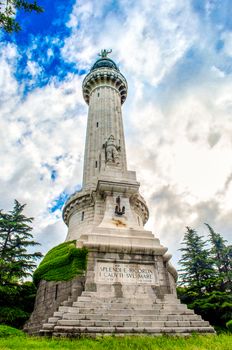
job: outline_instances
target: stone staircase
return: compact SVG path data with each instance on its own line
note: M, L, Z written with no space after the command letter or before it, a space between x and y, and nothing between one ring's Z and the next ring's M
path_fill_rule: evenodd
M60 306L57 312L54 312L53 317L49 318L47 323L44 324L40 334L48 336L77 337L85 335L94 337L98 335L121 335L148 334L152 335L171 334L176 334L187 335L194 332L201 333L215 333L214 329L210 326L208 322L202 320L201 316L194 314L194 310L189 310L186 305L179 303L181 302L172 295L165 295L163 300L152 297L150 300L141 297L131 298L123 298L101 297L95 292L83 292L76 302L69 303L73 305Z

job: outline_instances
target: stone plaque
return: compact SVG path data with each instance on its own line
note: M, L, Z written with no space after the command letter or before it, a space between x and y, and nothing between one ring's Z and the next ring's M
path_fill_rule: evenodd
M155 284L155 270L153 265L126 263L101 262L97 262L95 272L95 278L96 282L105 283L116 283L116 282L128 284Z

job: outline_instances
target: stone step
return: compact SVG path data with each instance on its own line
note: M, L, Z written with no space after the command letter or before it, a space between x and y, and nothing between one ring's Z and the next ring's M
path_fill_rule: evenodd
M157 310L164 309L163 305L161 304L135 304L117 303L119 304L114 303L108 304L96 303L92 302L90 303L74 302L72 306L72 307L79 308L90 308L101 309L103 308L107 310L110 309L132 309L136 310L145 309L152 309ZM176 305L176 307L180 308L180 305Z
M189 327L193 326L198 327L205 327L210 325L207 321L138 321L140 322L132 321L118 321L88 320L59 320L56 325L69 326L94 327L141 327L145 328L150 327Z
M139 321L190 321L201 321L201 317L197 315L191 315L193 314L187 315L140 315L131 315L111 314L112 315L100 313L96 314L81 314L67 313L65 314L64 314L62 319L77 320L104 320L108 321L112 320L112 321L116 320L121 321L128 321L132 320Z
M60 317L58 318L62 317L62 316L64 313L65 312L57 311L53 313L53 317Z
M69 301L67 300L68 301L64 301L60 304L63 306L72 306L73 301Z
M122 309L118 308L109 308L109 309L104 307L100 308L90 308L92 307L80 308L70 307L67 313L80 314L100 314L105 313L110 315L114 314L129 315L137 315L135 314L144 315L172 315L193 314L195 313L191 310L183 308L178 308L170 310L164 309L159 309L130 308L126 308ZM58 316L57 313L56 316Z
M141 334L153 334L157 333L161 334L170 333L181 333L190 334L194 332L199 333L215 333L214 329L211 326L201 327L194 326L190 327L146 327L148 328L140 327L110 327L89 327L67 326L55 326L54 331L54 336L58 336L63 334L71 336L79 336L79 334L89 333L102 334L110 334L119 333L126 334L124 333Z
M43 326L43 328L49 330L53 330L53 329L56 324L54 323L44 323Z
M52 316L54 317L49 317L48 319L48 323L56 323L60 318L61 317L56 317Z
M91 302L92 301L92 297L90 296L82 296L82 295L78 297L78 301L88 302L89 300Z
M171 307L169 308L176 307L185 308L188 307L184 304L177 303L173 302L168 302L164 303L164 302L157 303L156 301L152 301L146 300L141 301L129 300L131 301L120 300L114 301L116 300L110 300L106 301L98 300L82 301L78 300L72 303L72 306L80 307L84 306L92 306L97 307L108 306L106 307L112 306L119 307L136 306L141 306L145 305L151 307Z
M99 302L104 304L111 303L116 303L137 304L146 303L149 301L149 304L158 304L163 303L165 302L160 299L149 297L149 300L147 294L146 296L145 294L144 297L138 298L129 298L125 297L121 298L107 297L94 297L96 296L88 297L87 296L84 298L89 298L89 300L85 300L81 299L83 298L82 296L78 297L77 302L82 301L91 302L91 301L95 302ZM172 303L175 304L175 302Z
M68 312L69 308L69 306L59 306L59 307L58 311L61 312Z

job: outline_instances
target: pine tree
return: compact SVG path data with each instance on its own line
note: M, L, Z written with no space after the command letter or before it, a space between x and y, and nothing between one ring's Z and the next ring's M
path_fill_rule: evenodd
M218 289L223 292L228 291L232 292L232 246L226 245L227 241L223 239L223 237L218 233L216 233L210 225L206 223L206 225L209 231L209 236L212 247L211 250L211 255L214 261L216 269L219 284Z
M198 294L198 295L202 295L205 291L210 291L214 288L215 279L212 259L210 258L209 251L206 247L206 242L204 242L202 237L198 235L196 231L188 227L186 232L182 244L185 246L179 250L183 253L182 257L179 262L182 267L179 274L180 280L180 284L186 286L192 291Z
M31 271L36 267L36 261L43 255L39 252L29 253L27 250L28 247L35 246L39 244L32 239L33 237L31 233L32 229L30 225L33 220L31 217L28 218L22 213L25 206L20 204L16 199L15 201L13 210L8 213L4 213L1 209L0 214L0 285L5 285L14 284L20 281L25 277L31 275Z
M213 325L220 327L225 327L226 322L232 318L232 305L231 284L229 286L229 281L231 282L231 246L226 246L226 241L207 224L210 234L210 238L211 248L208 249L203 237L199 236L196 231L188 227L182 243L184 247L180 249L183 253L180 261L181 269L179 286L177 289L178 295L183 303L187 303L188 307L194 310Z

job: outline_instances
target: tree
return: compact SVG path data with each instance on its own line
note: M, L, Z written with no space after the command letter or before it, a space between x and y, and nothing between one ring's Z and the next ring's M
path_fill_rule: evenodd
M21 28L20 24L16 21L15 16L17 11L31 12L34 11L38 13L40 13L44 11L42 7L38 6L37 1L34 1L31 3L25 0L0 0L0 27L2 27L7 33L17 32L21 30Z
M231 281L231 246L226 246L226 242L220 234L215 233L213 229L207 224L209 231L209 243L211 243L211 247L207 248L206 243L201 236L198 235L196 231L188 227L184 237L183 243L184 247L180 249L183 253L180 263L182 267L179 285L177 289L178 295L182 302L187 304L189 308L194 309L196 313L200 314L204 319L209 321L213 325L221 328L225 327L226 322L232 318L232 306Z
M206 242L204 242L202 237L198 235L196 231L188 227L187 226L187 231L184 236L184 239L182 243L185 246L179 250L183 252L182 257L179 262L182 267L181 272L179 276L181 281L180 284L184 285L191 289L194 292L198 294L202 294L206 291L211 291L213 288L215 280L214 273L213 265L213 261L210 257L209 251L206 247Z
M218 233L216 233L210 225L206 223L206 225L209 231L209 236L212 247L211 248L211 255L215 265L218 279L219 286L219 290L224 291L228 291L232 292L232 246L226 245L227 241L223 239L223 237Z
M8 213L4 213L1 209L0 214L0 284L3 285L16 283L22 280L22 278L30 276L32 271L36 266L36 261L43 255L39 252L29 253L27 250L28 247L37 245L40 243L35 242L31 233L32 229L30 225L34 218L28 218L22 214L22 212L26 204L22 205L15 199L13 210Z
M35 242L31 233L32 229L30 225L34 219L30 217L27 217L22 213L25 206L20 204L16 199L15 201L13 210L7 213L0 211L0 323L4 323L16 327L21 327L28 318L32 310L36 292L36 286L31 282L23 282L23 278L30 276L36 265L36 261L43 255L39 252L30 253L26 250L29 248L37 245L40 243Z

